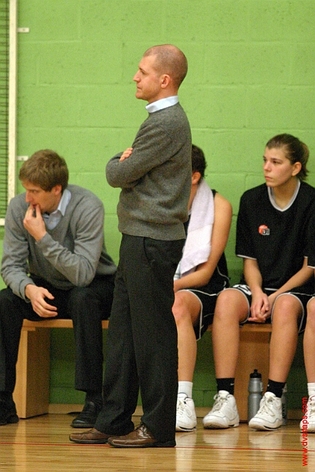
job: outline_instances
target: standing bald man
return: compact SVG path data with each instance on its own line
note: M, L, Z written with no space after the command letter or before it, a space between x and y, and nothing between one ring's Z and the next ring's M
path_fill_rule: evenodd
M107 164L106 175L110 186L122 188L118 205L119 230L122 234L119 265L115 285L114 298L107 340L107 353L104 386L104 404L93 429L85 433L71 435L70 440L84 444L107 443L115 447L175 447L175 434L178 354L177 349L177 332L172 310L174 300L173 279L176 268L181 256L185 238L184 223L187 219L187 212L191 181L191 134L188 119L178 100L178 90L187 73L187 60L182 51L175 46L167 44L152 47L145 52L133 79L136 84L136 98L147 101L148 117L141 126L131 147L113 157ZM140 425L135 430L132 417L137 405L139 390L142 398L143 412Z

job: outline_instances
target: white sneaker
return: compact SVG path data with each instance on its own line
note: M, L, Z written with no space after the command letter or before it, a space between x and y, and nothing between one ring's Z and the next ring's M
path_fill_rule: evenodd
M315 431L315 395L313 395L308 398L308 400L304 414L304 415L300 423L300 428L301 432L306 433L314 433Z
M277 397L271 392L266 392L260 402L260 406L258 411L256 415L249 421L249 427L259 430L273 430L279 428L282 424L282 410L281 399Z
M191 431L195 429L197 424L197 420L194 403L193 399L188 397L185 393L179 393L178 396L177 401L176 424L176 431L180 431L187 432Z
M239 426L239 416L235 400L235 397L228 392L224 390L220 390L214 397L215 402L211 410L203 419L203 423L204 427L208 429L217 428L222 428L235 427Z

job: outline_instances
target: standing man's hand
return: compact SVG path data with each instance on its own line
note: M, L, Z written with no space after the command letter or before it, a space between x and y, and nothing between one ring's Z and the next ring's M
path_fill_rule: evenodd
M132 154L133 148L130 147L126 149L122 154L119 160L121 162L128 158Z

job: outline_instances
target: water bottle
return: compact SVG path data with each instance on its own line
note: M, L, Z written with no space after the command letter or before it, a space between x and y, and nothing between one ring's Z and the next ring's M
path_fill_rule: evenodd
M250 374L248 389L249 394L248 397L248 421L255 416L259 409L260 403L261 398L262 400L262 390L263 390L261 373L259 373L257 369L253 369L255 370Z
M285 425L287 424L287 400L286 396L287 392L287 385L286 383L283 389L281 398L282 416L282 424Z

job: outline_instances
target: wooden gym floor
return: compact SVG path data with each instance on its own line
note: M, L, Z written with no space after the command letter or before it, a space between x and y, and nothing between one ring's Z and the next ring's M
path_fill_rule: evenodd
M303 436L299 431L299 420L292 420L285 426L274 432L259 432L252 430L244 423L237 428L225 430L203 430L202 418L198 418L197 431L189 433L176 433L177 448L117 449L107 445L80 445L72 443L68 440L69 433L74 431L70 426L73 416L69 414L51 414L18 421L20 423L0 427L0 470L19 472L62 472L66 471L81 472L100 472L109 471L116 472L153 471L176 472L225 471L266 471L270 472L281 471L300 471L315 472L315 434ZM141 421L138 415L134 419L136 425Z

